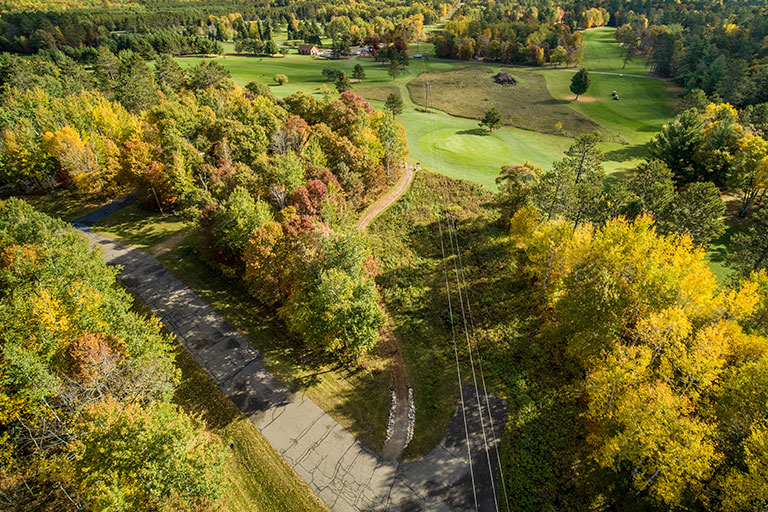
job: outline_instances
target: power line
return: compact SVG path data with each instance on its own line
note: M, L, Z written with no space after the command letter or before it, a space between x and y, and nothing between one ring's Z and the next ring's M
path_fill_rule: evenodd
M464 425L468 464L471 479L475 510L479 512L479 505L473 465L472 460L467 418L458 352L458 345L456 339L456 332L453 314L453 309L448 275L448 271L441 215L438 215L438 224L440 235L440 243L447 297L448 301L449 316L456 367L463 421ZM434 124L433 120L429 115L429 82L425 80L425 103L428 116L429 133L436 141ZM430 154L434 169L435 159L434 154ZM426 67L422 59L422 68Z

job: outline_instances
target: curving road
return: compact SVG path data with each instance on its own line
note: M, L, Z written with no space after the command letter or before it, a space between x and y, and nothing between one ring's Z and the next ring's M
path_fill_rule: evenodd
M499 466L496 456L507 415L507 402L491 396L485 397L497 428L497 437L488 439L486 444L481 436L481 420L477 406L477 391L469 386L464 389L464 403L460 405L442 442L422 459L412 462L391 462L378 457L302 393L293 392L264 368L262 355L208 305L152 256L138 249L90 232L89 228L100 215L74 222L96 246L102 247L106 263L121 266L119 278L127 288L145 303L227 395L261 432L296 472L333 511L344 512L380 511L447 511L495 510L492 482ZM465 412L468 430L474 434L469 441L469 460L462 408ZM473 479L468 461L472 461Z

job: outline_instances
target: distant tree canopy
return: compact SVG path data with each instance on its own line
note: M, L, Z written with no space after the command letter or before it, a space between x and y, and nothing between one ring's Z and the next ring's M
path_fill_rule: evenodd
M116 270L105 265L101 255L73 228L37 212L21 200L11 199L0 203L0 316L2 320L0 380L0 422L3 434L0 450L4 468L14 468L10 473L4 471L3 506L28 510L49 507L69 510L74 503L89 509L118 508L173 508L183 510L213 510L221 494L220 475L222 461L221 442L205 431L201 424L170 403L178 378L173 365L172 345L157 321L143 318L131 309L132 298L115 283Z

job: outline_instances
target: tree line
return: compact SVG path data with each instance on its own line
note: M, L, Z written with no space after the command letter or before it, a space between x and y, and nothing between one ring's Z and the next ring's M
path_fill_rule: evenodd
M41 55L28 59L5 55L1 121L0 160L4 183L24 190L53 191L63 186L83 194L110 196L124 189L135 190L141 203L150 208L179 211L197 224L199 253L211 266L226 275L241 277L257 299L279 309L288 326L315 349L327 351L352 361L375 343L382 318L372 281L376 265L357 240L351 219L397 177L408 150L404 132L391 113L377 111L349 90L338 96L328 91L321 100L300 91L278 101L265 84L254 82L241 89L230 82L228 72L213 61L185 71L167 54L157 60L153 69L137 54L126 49L117 56L101 46L91 75L61 53L55 62ZM334 321L298 323L296 311L319 312L321 303L332 310Z
M765 84L768 77L768 68L764 62L766 55L764 40L768 33L768 24L765 5L729 4L714 6L703 3L693 3L684 10L679 5L663 4L652 10L631 4L631 8L621 15L615 39L622 45L626 62L633 59L644 58L652 72L660 76L672 78L687 91L701 90L715 101L726 101L740 108L768 101Z
M132 309L133 300L115 281L117 270L106 265L101 254L74 228L37 212L21 200L12 198L0 203L0 335L0 468L4 481L0 494L3 508L22 510L142 509L165 510L217 510L222 494L221 473L224 461L222 441L207 430L199 419L188 415L171 401L180 379L174 364L172 339L161 331L159 321L142 316Z
M498 203L508 233L515 267L529 282L534 319L542 326L536 330L537 353L546 354L547 376L558 381L580 423L567 449L571 465L560 476L568 507L585 508L597 502L606 507L658 510L757 510L768 502L764 474L768 467L765 396L768 385L768 211L766 200L768 160L761 131L730 105L705 103L683 112L651 142L651 156L617 184L607 186L596 135L581 136L548 171L528 163L503 167L499 179ZM710 268L706 248L711 240L724 233L722 192L740 193L742 215L751 217L749 225L732 239L734 248L728 263L734 272L731 281L720 285ZM528 501L542 506L548 499L528 495ZM514 475L516 461L510 460L510 473ZM538 482L526 482L527 488L535 488Z

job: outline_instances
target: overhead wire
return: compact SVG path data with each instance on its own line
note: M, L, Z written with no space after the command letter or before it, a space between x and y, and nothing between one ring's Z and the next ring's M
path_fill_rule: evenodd
M471 447L469 437L469 431L467 417L458 351L458 347L449 280L447 261L442 224L442 213L437 216L440 236L440 243L448 306L449 319L458 381L459 391L464 428L467 453L467 457L472 487L475 510L479 512L479 505L477 493L477 488L472 460ZM428 133L437 143L436 131L429 107L430 82L426 79L425 84L425 107L429 128ZM434 152L431 152L432 168L435 169L435 157ZM423 59L422 64L423 71L426 71L426 66ZM439 153L437 157L441 157Z
M499 511L498 495L495 484L494 473L487 436L483 411L475 367L472 347L469 332L470 323L474 334L475 326L467 289L466 274L462 259L455 219L450 213L451 198L447 190L446 179L444 176L440 183L441 192L448 231L448 235L451 242L451 252L454 257L454 271L456 275L457 291L461 307L462 316L475 389L482 434L495 508ZM425 80L425 108L430 127L429 132L434 140L434 146L430 156L434 167L435 151L440 162L440 171L444 165L439 138L436 134L435 122L430 109L430 96L431 88L429 80ZM491 433L495 441L495 428L493 421L482 364L482 359L475 339L475 351L477 355L486 409ZM510 510L508 495L497 442L494 447L498 469L500 474L506 509ZM442 223L438 220L441 238L441 247L443 254L444 272L447 272L444 250ZM466 413L464 419L469 451L469 435L466 425ZM452 333L455 338L455 325L451 316ZM457 369L460 375L458 360L458 355L456 351ZM426 72L426 66L422 59L422 70ZM447 292L450 300L450 288L446 285ZM461 397L463 407L464 398L462 390ZM467 315L469 315L469 325L467 321ZM466 300L466 312L464 305ZM473 492L475 486L473 480ZM462 283L464 290L462 294Z

